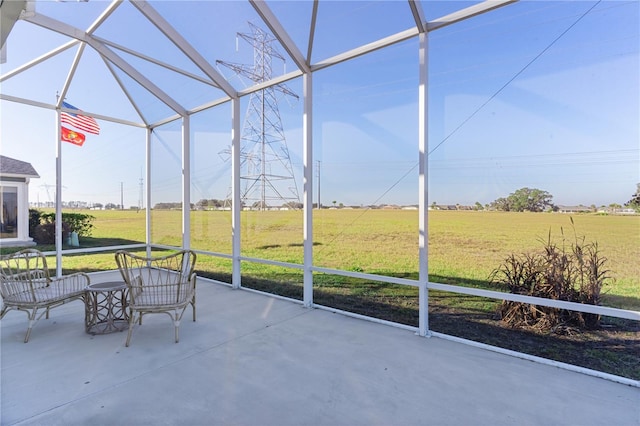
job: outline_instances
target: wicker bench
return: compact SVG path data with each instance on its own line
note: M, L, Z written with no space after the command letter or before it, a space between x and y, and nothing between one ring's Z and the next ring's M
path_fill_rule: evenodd
M48 320L50 309L75 300L83 300L86 288L90 282L89 276L84 273L76 273L57 278L51 278L47 265L46 258L40 251L33 249L28 249L0 257L0 292L2 297L3 305L0 315L0 320L9 310L21 310L28 314L29 323L24 342L28 342L32 328L44 314ZM44 308L44 312L37 316L37 312Z

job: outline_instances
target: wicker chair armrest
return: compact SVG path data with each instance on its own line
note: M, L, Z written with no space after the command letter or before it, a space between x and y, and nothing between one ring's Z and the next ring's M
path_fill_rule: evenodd
M90 283L90 278L87 273L80 272L67 275L57 278L53 278L50 285L51 289L57 294L61 295L77 293L83 293Z

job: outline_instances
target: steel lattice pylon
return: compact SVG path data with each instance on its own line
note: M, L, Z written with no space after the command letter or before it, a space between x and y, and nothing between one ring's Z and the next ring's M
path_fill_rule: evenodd
M296 94L283 84L278 84L251 94L241 136L240 160L241 200L244 206L261 210L282 205L292 208L299 208L300 200L291 160L287 146L278 105L278 96L287 95L298 98ZM248 78L257 84L272 79L272 63L274 58L286 60L274 47L275 38L250 22L251 34L238 33L239 37L253 45L254 65L236 64L218 60L217 63L229 68L237 74ZM222 153L229 154L231 150L226 150Z

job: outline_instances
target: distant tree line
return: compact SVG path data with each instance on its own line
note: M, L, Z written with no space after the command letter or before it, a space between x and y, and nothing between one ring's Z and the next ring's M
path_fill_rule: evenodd
M524 187L517 190L505 197L501 197L497 199L485 206L478 202L472 207L475 210L491 209L500 211L523 212L541 212L549 210L558 210L557 206L553 204L553 197L548 191L540 189ZM202 199L197 202L190 205L191 209L218 209L226 207L230 207L232 203L230 199ZM625 205L626 207L633 208L640 213L640 183L638 183L636 191ZM154 205L153 209L182 209L182 202L162 202ZM288 202L279 207L294 209L303 209L303 203ZM260 202L256 201L250 206L255 209L263 208ZM112 208L116 205L106 204L105 209ZM384 206L366 206L368 208L380 208ZM333 207L336 208L337 201L333 201ZM611 207L621 207L620 205L612 204ZM351 208L360 208L365 206L352 206ZM344 208L343 203L339 203L339 207ZM264 206L264 208L277 207L275 206ZM431 206L436 207L435 200ZM313 208L318 207L314 202ZM243 202L242 207L246 207Z
M552 203L553 197L549 192L540 189L524 187L515 191L508 196L499 198L489 204L487 208L502 211L525 212L523 211L538 212L549 210L557 211L558 207ZM636 212L640 212L640 183L638 183L635 192L630 200L624 204L625 207L634 209ZM622 208L621 204L613 203L608 206L614 208ZM596 207L592 205L592 210L595 211Z
M515 191L507 197L502 197L497 199L490 204L490 207L496 210L504 211L525 212L523 211L534 212L541 212L547 210L547 208L555 208L552 202L553 196L548 192L540 189L524 187Z
M231 204L231 200L209 199L201 199L196 203L196 207L201 208L199 209L214 208L221 208L225 206L225 205L230 206Z
M153 208L154 209L164 210L177 209L181 210L182 208L182 202L159 202L161 203L156 203ZM191 203L190 206L191 209L194 209L194 203Z

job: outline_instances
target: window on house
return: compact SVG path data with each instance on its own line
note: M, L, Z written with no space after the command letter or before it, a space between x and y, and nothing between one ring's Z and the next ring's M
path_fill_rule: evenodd
M4 186L0 186L0 201L2 208L0 215L0 232L1 238L17 238L18 234L18 225L17 221L18 215L18 200L17 187Z

